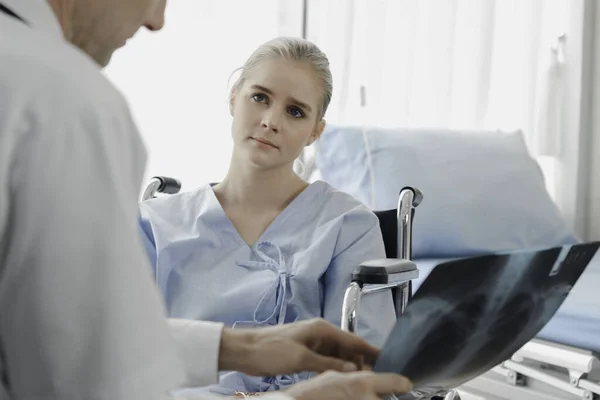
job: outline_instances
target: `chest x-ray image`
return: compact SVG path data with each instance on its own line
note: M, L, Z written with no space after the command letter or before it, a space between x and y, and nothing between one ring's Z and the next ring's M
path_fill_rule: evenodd
M409 399L418 393L436 393L441 390L456 387L492 368L508 358L537 334L556 312L598 249L600 242L588 243L542 250L489 255L452 261L437 265L417 291L391 333L374 367L374 371L399 373L412 379L415 393L397 398Z

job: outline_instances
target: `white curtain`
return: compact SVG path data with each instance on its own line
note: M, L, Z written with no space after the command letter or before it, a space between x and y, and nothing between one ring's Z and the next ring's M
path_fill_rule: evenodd
M595 0L308 0L307 38L317 43L329 55L334 76L334 97L326 119L333 123L389 126L524 130L533 155L538 157L546 176L549 191L570 224L581 237L587 237L590 207L600 209L585 200L591 177L589 166L582 161L590 145L591 114L584 109L589 108L590 64L594 57L593 47L588 43L595 26ZM301 36L303 0L178 0L168 2L166 28L157 34L142 32L124 49L118 52L106 72L128 99L149 151L148 176L167 175L182 179L185 191L207 182L220 180L226 172L231 152L230 125L227 102L230 75L260 43L279 35ZM561 58L553 49L559 36L567 33Z
M331 56L337 89L330 119L345 123L373 123L398 126L522 129L531 133L534 126L534 110L541 99L537 98L539 73L546 70L551 47L566 28L565 11L570 0L335 0L324 2L313 0L309 2L308 38L319 44Z
M302 31L302 2L298 0L217 0L178 0L168 2L165 29L155 34L142 31L123 49L117 53L106 71L107 75L121 90L129 101L149 152L147 178L156 175L167 175L181 179L185 190L222 179L227 171L232 147L228 103L228 92L231 75L259 44L280 35L300 36Z
M537 159L544 172L548 190L569 224L581 237L585 237L578 197L583 196L572 184L581 174L581 166L577 165L580 152L580 101L582 94L583 16L584 0L309 0L308 38L321 46L331 59L336 89L328 118L333 123L405 127L443 127L474 130L523 130L531 153Z

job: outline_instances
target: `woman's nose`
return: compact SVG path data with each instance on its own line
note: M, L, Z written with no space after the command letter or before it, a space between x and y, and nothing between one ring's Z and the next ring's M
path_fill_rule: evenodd
M263 116L263 118L261 124L264 129L272 130L273 132L278 133L280 129L281 118L280 117L278 112L272 111L267 111Z

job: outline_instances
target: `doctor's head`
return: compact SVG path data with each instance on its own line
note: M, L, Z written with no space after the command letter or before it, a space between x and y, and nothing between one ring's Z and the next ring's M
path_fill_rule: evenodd
M273 168L286 167L293 168L293 164L304 148L318 139L325 126L324 116L332 97L332 78L327 57L315 44L299 38L281 37L265 43L252 53L241 69L240 77L233 85L230 95L230 112L233 118L232 127L232 134L234 142L234 159L243 162L247 161L259 168Z
M114 52L125 44L140 28L145 27L152 31L160 30L164 24L164 14L167 0L48 0L56 15L61 25L66 39L70 42L84 51L102 67L108 64Z

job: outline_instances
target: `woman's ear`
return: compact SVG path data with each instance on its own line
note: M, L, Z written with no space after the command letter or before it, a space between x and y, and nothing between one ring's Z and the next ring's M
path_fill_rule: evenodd
M236 94L236 90L237 89L233 88L230 93L229 100L229 107L230 115L233 116L234 107L234 103Z
M322 134L325 128L326 124L326 123L325 119L321 119L316 125L312 135L310 137L308 143L307 141L307 146L308 146L312 145L315 141L319 139L319 138Z

